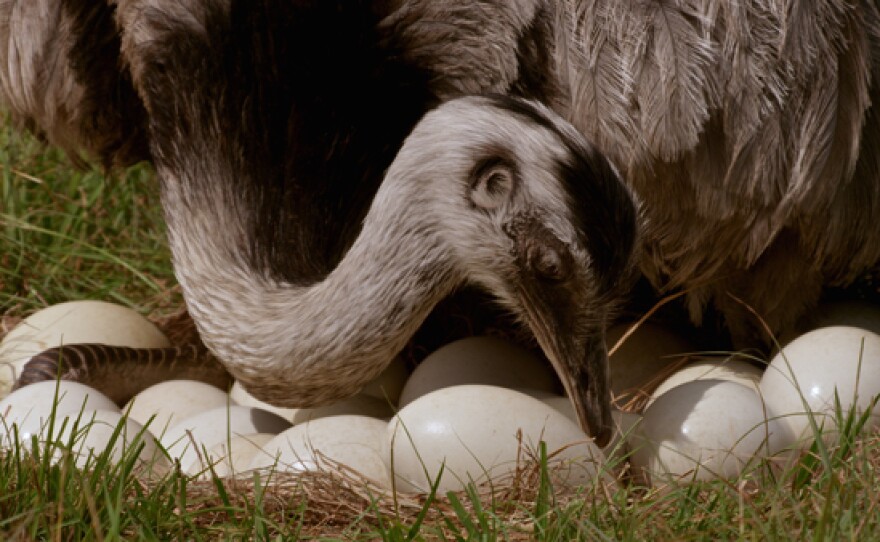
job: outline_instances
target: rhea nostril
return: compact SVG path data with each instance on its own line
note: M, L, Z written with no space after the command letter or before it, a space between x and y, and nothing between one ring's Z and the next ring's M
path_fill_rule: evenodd
M561 240L541 222L539 216L533 213L519 213L504 225L504 231L514 242L516 256L520 266L540 279L549 282L562 282L568 280L575 271L575 260L567 245Z
M530 247L528 254L528 259L529 265L538 276L546 280L557 282L563 281L569 277L571 270L570 262L564 256L560 251L545 245L539 245L535 244Z

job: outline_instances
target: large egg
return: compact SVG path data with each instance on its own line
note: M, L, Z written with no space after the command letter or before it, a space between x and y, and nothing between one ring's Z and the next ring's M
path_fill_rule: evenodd
M74 454L76 464L80 467L86 466L91 458L99 455L110 449L107 457L111 463L116 464L138 447L143 446L138 453L137 469L163 474L168 471L169 465L167 458L160 450L152 434L140 424L124 416L119 411L103 410L84 413L77 424L67 425L57 439L61 446Z
M291 421L295 425L325 417L344 415L357 415L383 419L391 418L396 411L386 400L363 394L359 394L352 397L341 400L327 406L298 410L293 416Z
M407 381L400 397L400 406L404 407L419 397L436 390L447 387L468 384L481 384L512 388L528 388L552 392L557 391L557 380L551 367L527 351L518 346L494 337L472 337L450 343L435 351L422 361Z
M67 381L45 381L26 386L10 394L0 401L0 434L6 435L2 440L2 445L9 445L13 434L13 425L17 426L17 433L21 441L29 443L32 435L41 435L46 438L49 428L49 421L54 409L55 417L52 425L53 435L57 435L66 417L75 418L84 412L96 410L119 410L115 403L99 391L79 383Z
M462 489L470 480L480 483L508 475L517 467L517 458L536 451L541 440L546 442L553 475L557 482L577 485L592 484L605 461L602 453L577 425L553 408L532 397L510 389L481 385L464 385L441 389L421 397L402 409L388 426L386 459L395 476L397 489L408 492L426 492L444 465L444 471L439 484L440 493ZM524 450L520 451L520 433Z
M277 471L294 472L321 470L337 470L339 464L349 468L385 487L390 487L389 476L382 454L386 423L380 420L362 416L343 415L318 419L291 428L278 435L263 447L263 452L256 454L251 462L250 469L273 467Z
M236 436L217 444L203 452L190 463L182 466L183 472L192 475L201 474L203 478L210 478L213 474L220 478L225 478L244 473L250 469L250 464L255 456L263 451L265 445L277 436L275 434L259 433L258 434L242 435Z
M678 365L682 364L686 354L694 352L695 348L693 344L678 334L662 326L644 321L617 349L609 358L609 370L612 394L617 405L624 405L633 399L649 395L654 388ZM634 324L628 323L611 327L606 334L606 342L610 351Z
M854 405L859 412L865 412L873 398L880 394L880 335L859 328L840 326L818 328L799 337L787 345L773 358L760 383L760 387L769 411L789 428L793 439L799 440L813 436L807 411L814 413L816 424L832 431L836 428L834 416L834 394L836 390L845 413ZM875 407L867 428L877 427L879 410Z
M799 333L795 332L784 334L779 340L780 344L786 345L804 332L823 327L839 326L854 327L880 334L880 306L860 300L831 302L820 304L816 310L805 317L797 327L803 332Z
M0 397L8 393L27 361L35 355L47 349L65 344L86 343L99 343L108 345L150 348L172 346L169 341L156 326L132 309L115 304L98 301L73 301L48 307L29 316L11 331L0 344Z
M763 374L762 370L749 362L735 357L731 357L724 360L705 360L690 362L661 382L653 392L647 404L648 407L660 396L671 389L690 381L711 379L735 382L757 390L758 384Z
M290 423L277 415L260 409L235 405L206 411L181 421L164 433L160 439L172 458L179 458L182 466L190 464L197 460L198 455L222 442L238 436L260 433L277 434L290 427Z
M817 311L817 318L811 323L815 328L835 326L843 326L860 328L880 335L880 306L864 301L853 300L839 302L827 303L820 305Z
M238 405L255 407L272 412L295 424L327 416L346 414L357 414L381 418L387 418L393 415L394 410L408 375L405 364L401 358L395 357L391 363L378 377L371 381L355 396L338 401L332 404L319 407L301 409L278 407L255 398L237 381L233 385L230 394L231 399Z
M624 458L630 453L631 449L628 443L634 433L634 429L641 420L641 415L612 408L611 412L612 422L612 436L607 445L602 449L608 458L617 459ZM577 425L579 424L574 408L569 398L564 396L546 394L541 396L528 393L561 413Z
M230 397L235 404L243 406L256 408L273 413L288 421L292 421L295 415L299 409L293 408L278 407L260 400L256 398L246 391L240 382L235 381L229 393Z
M385 404L397 405L404 386L409 376L405 361L400 356L396 356L385 370L377 377L371 381L361 390L360 394L374 397L380 399Z
M154 434L160 435L178 421L183 420L201 412L227 406L230 399L225 391L206 383L190 380L170 380L153 385L137 394L123 409L131 419L143 425L147 425Z
M631 464L656 484L663 480L685 482L692 480L733 479L757 456L766 457L778 439L786 439L787 432L773 420L767 423L761 398L754 389L738 383L718 380L699 380L685 383L664 393L647 409L632 441L634 448Z

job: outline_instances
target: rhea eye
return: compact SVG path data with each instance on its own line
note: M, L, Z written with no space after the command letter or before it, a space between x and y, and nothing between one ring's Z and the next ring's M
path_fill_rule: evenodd
M569 256L553 248L545 245L533 245L529 252L528 261L529 265L536 275L545 280L552 282L560 282L565 280L571 275L571 262Z
M479 182L484 185L484 190L494 196L502 195L510 190L512 186L512 176L510 171L504 167L499 167L486 174Z
M488 159L476 167L472 173L469 194L470 201L477 207L485 209L495 209L508 199L514 190L515 182L515 173L511 164L501 159Z

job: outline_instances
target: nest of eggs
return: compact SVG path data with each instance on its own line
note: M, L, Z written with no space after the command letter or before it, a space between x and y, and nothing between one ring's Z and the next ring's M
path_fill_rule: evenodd
M404 524L412 524L421 516L430 523L457 524L457 511L447 497L390 491L379 486L350 467L322 456L321 471L273 472L257 481L251 478L228 478L208 480L201 476L187 480L187 514L198 528L227 523L235 515L248 515L253 508L255 491L260 491L262 514L281 524L295 522L303 527L303 535L319 536L338 532L346 527L364 521L376 525L391 518ZM520 442L516 465L507 475L495 478L476 487L478 502L460 492L459 504L469 513L489 502L493 503L493 511L512 531L513 539L518 539L515 529L521 527L522 539L527 540L533 531L531 511L537 502L544 474L533 449ZM442 335L423 336L423 342L413 341L406 354L407 360L414 365L423 358L434 343L446 341L478 331L486 332L487 328L467 317L462 310L453 320L458 323ZM184 308L173 313L149 318L176 345L191 344L200 340L195 324ZM585 500L584 491L562 486L554 492L554 502L564 504L572 499ZM5 315L0 320L0 341L22 321L20 317ZM594 498L610 498L611 484L610 480L597 480L595 490L587 493ZM164 483L164 479L145 475L137 481L146 489ZM454 301L442 309L446 317L461 309ZM494 335L511 338L510 334L499 331ZM224 486L222 495L218 484Z
M306 534L318 535L338 530L359 521L378 523L391 518L404 524L411 524L426 513L429 521L456 524L460 505L471 512L482 503L493 502L493 513L508 526L522 526L523 539L533 531L530 523L545 478L534 455L521 443L514 470L508 475L477 487L477 496L467 495L460 498L461 503L445 498L390 491L373 484L349 467L328 459L323 462L323 470L294 473L274 473L258 482L250 479L202 480L187 480L187 511L196 523L222 524L224 515L248 513L253 507L255 491L261 495L261 511L274 520L303 525ZM518 326L492 327L506 322L488 305L473 307L473 298L459 297L446 301L412 342L404 356L412 367L434 348L462 337L482 334L497 336L527 346L530 340L518 334ZM652 379L618 397L617 406L624 410L641 411L655 386L686 364L695 360L693 356L680 355L654 373ZM175 345L189 344L199 340L195 326L184 309L152 320ZM554 495L555 504L564 506L569 499L612 501L608 493L616 489L613 480L602 480L595 487L573 488L558 487ZM5 316L0 323L0 340L14 327L18 319ZM163 482L146 479L140 482L150 485ZM697 350L680 347L675 352L693 352ZM618 342L626 343L627 333Z
M378 486L347 466L328 459L321 470L296 473L278 472L257 483L252 479L230 478L219 480L192 480L187 486L188 510L199 526L222 524L229 519L230 509L243 516L253 509L255 492L260 491L262 513L281 524L301 524L304 536L338 535L345 528L363 522L375 526L394 521L413 526L421 515L428 524L459 525L458 510L446 496L391 492ZM477 504L464 492L458 492L458 504L473 518L477 507L484 508L491 502L493 514L511 530L512 540L531 540L534 532L532 512L541 496L542 473L537 460L526 453L524 446L522 457L515 470L508 475L476 487ZM563 508L571 502L600 499L610 502L613 485L597 481L597 487L588 490L567 488L554 489L553 501ZM230 506L226 506L218 491L217 483L222 483Z

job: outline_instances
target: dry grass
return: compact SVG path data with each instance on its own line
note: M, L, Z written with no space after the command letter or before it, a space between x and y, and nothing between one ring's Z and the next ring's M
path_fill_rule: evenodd
M473 493L462 492L456 495L457 503L446 496L395 494L371 484L344 466L320 472L298 473L273 473L268 480L223 480L223 495L218 490L217 481L196 481L189 485L188 498L200 503L188 511L201 510L197 524L207 529L228 524L229 518L227 503L244 514L253 503L255 494L259 493L263 513L275 524L297 524L303 536L326 537L357 531L377 531L391 523L408 526L423 522L426 526L441 525L447 529L463 532L468 529L461 521L462 510L469 517L475 517L488 505L491 509L494 520L502 524L512 539L527 539L534 534L534 515L541 484L539 466L533 463L509 478L475 488ZM556 502L564 506L575 500L583 500L583 492L567 489L555 493Z

